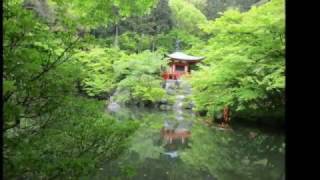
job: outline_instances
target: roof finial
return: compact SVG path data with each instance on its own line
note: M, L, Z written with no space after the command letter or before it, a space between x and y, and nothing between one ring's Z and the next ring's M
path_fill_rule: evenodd
M181 42L178 38L176 41L176 46L175 44L176 48L176 52L180 51L180 42Z

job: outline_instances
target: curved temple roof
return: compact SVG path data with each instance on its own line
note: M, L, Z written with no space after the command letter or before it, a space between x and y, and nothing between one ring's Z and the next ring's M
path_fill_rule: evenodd
M167 55L169 57L173 59L184 60L195 61L204 59L204 57L200 57L192 56L185 54L181 52L174 52L174 53Z

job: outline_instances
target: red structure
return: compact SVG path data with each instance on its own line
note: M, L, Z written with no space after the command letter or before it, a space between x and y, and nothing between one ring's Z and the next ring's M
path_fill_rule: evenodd
M204 57L197 57L188 55L181 52L177 52L167 55L170 59L169 66L170 64L170 66L169 70L163 73L162 76L164 80L178 80L183 75L188 74L191 72L190 69L190 65L200 62L200 60L204 59Z
M181 143L184 144L186 139L187 139L191 136L191 132L189 130L185 129L178 130L168 129L162 128L161 131L161 137L165 140L170 144L175 140L181 140Z

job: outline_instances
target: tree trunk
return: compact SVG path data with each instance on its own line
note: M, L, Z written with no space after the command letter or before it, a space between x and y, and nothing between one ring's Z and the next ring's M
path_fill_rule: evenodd
M144 35L144 33L142 33L141 36L138 46L138 52L139 54L142 50L142 45L141 41L143 41Z
M156 51L155 50L155 41L153 36L152 41L152 52Z
M118 24L117 22L115 25L115 36L114 43L114 47L118 48L119 47L118 44L118 33L119 29Z

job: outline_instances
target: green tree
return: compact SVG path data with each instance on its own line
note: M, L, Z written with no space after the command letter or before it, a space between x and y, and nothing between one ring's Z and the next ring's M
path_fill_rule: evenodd
M226 105L232 107L235 113L245 112L245 115L269 116L274 115L279 118L283 119L285 70L284 51L284 4L282 0L274 0L264 5L256 8L256 7L245 13L241 13L235 10L226 11L223 16L202 27L202 29L212 37L204 47L193 47L201 49L199 53L207 57L204 62L206 65L201 67L201 70L194 74L191 81L195 91L193 95L199 109L204 109L212 113L219 111Z
M118 82L118 91L121 92L118 98L119 101L124 102L130 103L147 102L155 102L160 100L165 97L165 91L161 87L161 83L160 68L166 64L166 61L162 60L162 56L160 52L155 52L145 51L139 54L132 54L128 56L123 57L123 59L115 64L115 72Z
M110 65L117 59L117 51L112 49L106 49L106 53L100 48L87 48L88 41L93 44L98 43L78 30L79 26L92 25L96 16L89 17L90 11L85 11L78 9L83 5L89 10L94 7L104 8L98 4L105 1L80 1L69 2L63 1L40 1L45 3L28 9L28 3L23 5L23 0L15 0L13 1L4 1L4 40L3 44L4 50L3 94L4 108L4 166L6 179L55 179L67 178L76 179L85 174L92 172L102 160L115 158L125 147L127 138L136 128L138 124L131 122L120 123L104 114L104 103L94 100L89 100L78 95L77 87L79 80L84 82L88 92L97 93L108 92L113 84ZM125 14L130 10L135 11L129 7L131 1L115 1L106 2L120 6L121 12ZM138 10L144 11L145 5L149 6L147 1L135 1ZM51 9L52 14L44 16L45 10ZM105 72L108 78L102 78L101 70ZM47 22L50 17L54 15L54 22ZM85 53L89 53L86 59L80 59ZM106 20L104 14L100 14L102 21ZM76 16L83 11L83 16ZM107 59L102 59L108 54ZM39 1L31 1L35 4Z
M199 9L200 9L203 14L205 14L206 17L211 20L215 19L221 16L223 12L229 9L230 8L238 8L241 12L248 11L251 7L253 5L259 1L261 0L186 0L193 4Z
M205 23L207 21L206 17L202 14L200 10L198 9L192 4L182 0L169 0L169 5L172 11L172 17L174 25L174 26L181 30L183 30L188 32L197 34L199 31L198 25Z
M114 89L116 84L115 79L115 73L113 69L113 63L119 60L124 53L118 49L112 48L108 48L94 47L86 51L81 50L75 56L82 65L83 81L82 79L83 88L89 96L104 96L104 97L108 96L113 89Z

